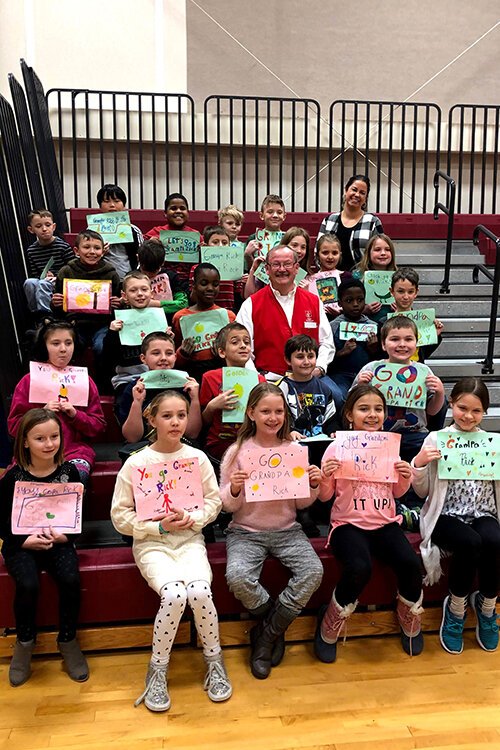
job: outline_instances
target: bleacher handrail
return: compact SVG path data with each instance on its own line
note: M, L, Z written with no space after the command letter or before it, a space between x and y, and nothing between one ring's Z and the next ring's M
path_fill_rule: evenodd
M453 178L442 170L437 170L434 175L435 203L433 212L434 220L438 220L439 210L448 215L448 222L445 259L444 277L439 290L441 294L449 294L450 290L449 286L450 282L451 261L455 207L455 200L456 184ZM448 196L447 200L448 206L438 201L439 180L442 179L447 183L447 190Z
M487 353L482 365L482 374L493 374L494 370L493 363L494 349L498 308L498 300L500 285L500 238L485 226L481 224L475 227L473 234L473 244L478 247L480 234L484 235L494 243L495 247L495 262L493 276L484 264L478 264L473 267L472 277L474 283L479 283L479 272L484 275L493 283L489 323Z

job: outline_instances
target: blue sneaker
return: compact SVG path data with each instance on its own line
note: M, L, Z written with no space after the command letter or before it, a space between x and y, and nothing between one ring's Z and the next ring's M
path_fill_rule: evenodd
M440 628L440 641L442 646L448 653L455 654L460 654L463 650L463 633L465 618L459 618L452 613L449 607L449 596L447 596L443 603L443 615Z
M499 641L499 628L497 622L497 617L496 612L491 616L486 616L477 605L477 597L480 595L478 590L471 595L470 599L471 605L476 615L477 620L476 633L476 639L479 645L486 651L496 651Z

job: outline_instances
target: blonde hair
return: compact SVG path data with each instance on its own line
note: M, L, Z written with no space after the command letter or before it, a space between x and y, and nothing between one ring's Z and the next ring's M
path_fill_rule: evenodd
M229 204L229 205L223 208L219 209L217 216L219 225L225 217L229 217L235 219L238 223L242 224L244 219L244 213L233 204Z
M380 239L387 243L391 252L391 262L386 268L386 270L396 271L397 267L395 259L395 247L390 237L383 233L381 234L373 234L367 244L361 261L357 264L356 269L363 273L368 270L374 270L371 262L370 253L375 242Z
M310 235L306 230L300 227L291 227L286 231L281 240L281 244L287 246L294 239L298 237L303 237L305 240L307 249L303 259L300 262L300 266L307 270L310 262L310 255L311 251L310 246Z
M277 433L277 438L281 440L291 441L292 439L290 432L291 427L288 406L284 395L280 388L273 384L266 382L262 382L252 389L249 395L246 409L245 418L238 432L236 443L238 452L243 442L256 434L256 428L255 421L250 418L249 411L257 406L261 399L269 395L279 396L283 400L284 414L284 419L283 424Z

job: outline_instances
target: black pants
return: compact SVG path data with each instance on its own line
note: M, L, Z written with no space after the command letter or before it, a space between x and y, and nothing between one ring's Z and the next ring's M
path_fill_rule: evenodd
M75 638L80 604L80 580L77 554L73 544L69 542L55 545L48 551L34 551L21 548L4 554L6 567L15 582L16 588L14 603L17 637L21 641L30 641L36 637L36 614L39 591L39 571L45 569L56 583L59 595L59 641L67 642Z
M330 543L334 554L343 566L341 578L335 590L335 596L339 605L344 606L355 601L359 596L371 577L372 569L372 556L387 564L396 574L399 592L407 601L415 602L419 599L422 588L422 575L420 561L399 525L394 522L374 530L364 530L348 524L337 527L332 533Z
M458 597L464 597L469 594L473 586L477 573L480 592L489 599L497 596L499 590L500 576L500 525L494 517L486 516L474 519L472 523L468 524L457 518L446 515L440 515L431 537L433 542L439 547L451 553L449 576L449 590Z

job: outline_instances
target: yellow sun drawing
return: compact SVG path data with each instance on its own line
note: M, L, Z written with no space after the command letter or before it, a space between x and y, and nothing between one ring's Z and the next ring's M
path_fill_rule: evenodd
M259 485L257 484L255 484L251 486L251 490L254 492L257 492L259 489Z
M194 326L194 330L198 333L200 333L204 331L204 326L202 323L198 323Z
M270 457L269 462L269 466L273 468L279 466L282 460L281 456L279 454L275 454Z
M297 466L299 467L295 467L292 469L292 473L295 478L300 478L305 474L305 470L303 467Z
M83 292L75 296L75 302L78 307L83 307L81 308L88 306L90 303L90 295L87 293Z
M237 383L233 385L233 390L235 394L238 398L242 398L244 390L242 385L238 383Z

